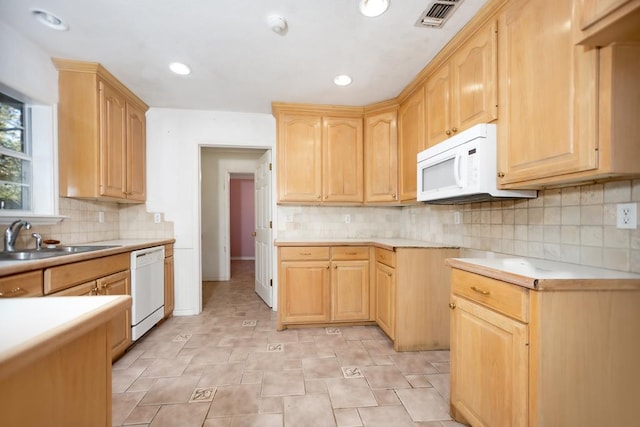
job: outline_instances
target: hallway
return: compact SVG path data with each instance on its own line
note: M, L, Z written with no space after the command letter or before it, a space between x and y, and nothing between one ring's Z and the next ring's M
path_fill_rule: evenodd
M232 261L232 280L225 282L203 282L203 311L199 316L173 317L156 327L113 365L113 426L244 427L400 426L452 427L461 425L449 420L449 351L413 352L396 353L385 335L375 326L292 329L280 332L275 331L276 313L271 311L254 292L253 261Z

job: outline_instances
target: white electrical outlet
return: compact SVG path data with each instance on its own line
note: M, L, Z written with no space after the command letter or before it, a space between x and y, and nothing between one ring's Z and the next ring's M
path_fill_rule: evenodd
M103 211L99 211L98 214L98 222L100 223L104 223L105 219L104 213Z
M159 213L154 213L153 219L154 217L154 223L156 223L156 224L161 222L161 214Z
M625 204L617 204L617 228L622 229L637 229L637 203L627 203Z
M461 213L459 211L455 211L454 214L454 224L460 224L461 222Z
M345 224L350 224L351 221L350 214L346 214L344 218Z

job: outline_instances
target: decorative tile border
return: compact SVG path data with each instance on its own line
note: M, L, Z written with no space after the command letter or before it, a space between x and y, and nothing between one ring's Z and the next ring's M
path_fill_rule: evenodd
M176 342L185 342L189 340L191 338L192 334L179 334L171 341Z
M341 330L339 328L335 327L327 327L325 328L327 335L339 335L341 334Z
M257 324L257 320L243 320L242 325L244 327L255 327Z
M348 379L353 378L361 378L364 376L362 372L359 367L341 367L342 372L344 377Z
M214 397L216 391L216 387L210 387L208 388L196 388L189 399L189 403L209 401L212 401Z
M284 348L283 344L279 343L275 343L271 344L272 343L268 344L267 345L267 352L283 352Z

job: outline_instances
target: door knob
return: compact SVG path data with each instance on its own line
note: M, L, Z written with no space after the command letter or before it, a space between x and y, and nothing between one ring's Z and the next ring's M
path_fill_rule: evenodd
M252 235L254 237L256 237L257 234L256 231L252 232L251 236Z

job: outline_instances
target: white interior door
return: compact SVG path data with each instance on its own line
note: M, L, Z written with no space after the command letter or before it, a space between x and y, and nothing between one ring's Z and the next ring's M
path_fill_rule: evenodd
M260 158L258 167L255 173L255 234L255 291L265 302L269 307L273 306L272 300L273 296L272 279L272 239L271 196L271 150L269 150Z

